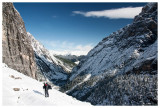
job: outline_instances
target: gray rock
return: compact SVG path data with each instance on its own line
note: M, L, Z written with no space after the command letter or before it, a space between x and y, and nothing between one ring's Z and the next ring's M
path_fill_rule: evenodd
M29 41L27 37L27 34L23 20L18 12L14 7L12 3L5 3L4 1L2 9L3 20L2 23L2 39L3 57L3 62L7 64L10 68L14 69L26 75L36 79L36 65L34 59L34 54L32 46L31 48L31 44Z

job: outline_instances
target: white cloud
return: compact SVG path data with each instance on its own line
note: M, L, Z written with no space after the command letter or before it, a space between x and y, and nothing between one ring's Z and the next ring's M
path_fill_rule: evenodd
M121 18L128 19L132 19L141 12L142 8L143 7L126 7L124 8L120 8L107 10L97 11L90 11L86 12L78 11L73 11L74 14L78 14L82 15L86 17L103 17L113 19L117 19Z
M80 45L78 45L74 48L76 49L79 50L83 51L81 50L85 51L89 50L93 48L92 44L89 44L84 46Z
M73 43L74 42L62 41L63 42L59 41L47 41L49 40L45 41L47 40L43 41L45 40L41 41L44 45L45 47L49 49L52 53L60 55L60 54L63 55L69 54L81 56L79 55L87 55L88 52L94 47L93 44L82 45Z

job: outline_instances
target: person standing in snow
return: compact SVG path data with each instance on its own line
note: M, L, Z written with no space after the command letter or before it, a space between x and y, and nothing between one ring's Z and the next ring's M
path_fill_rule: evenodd
M44 83L43 89L45 90L45 97L49 97L49 95L48 90L51 89L52 89L50 85L48 83Z

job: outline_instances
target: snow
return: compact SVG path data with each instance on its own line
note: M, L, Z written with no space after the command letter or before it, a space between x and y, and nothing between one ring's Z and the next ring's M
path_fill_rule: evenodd
M73 62L78 65L80 61L75 61L77 62Z
M84 82L88 80L89 80L89 79L91 76L91 74L88 74L84 80L81 82Z
M138 58L140 55L137 49L135 50L134 51L131 57L134 58Z
M41 82L39 82L12 69L8 68L8 66L4 64L2 66L3 76L3 80L2 84L3 84L2 88L3 96L2 100L2 104L6 106L11 105L28 105L41 106L56 105L54 106L63 105L85 105L89 106L91 104L89 103L79 101L72 97L58 91L54 89L54 86L51 91L50 89L49 92L50 97L45 99L43 88L42 90L43 83ZM21 89L19 91L15 91L12 89L17 88Z
M87 74L83 81L79 83L73 87L69 90L64 93L69 93L71 91L79 85L80 85L85 82L88 81L91 76L91 74Z

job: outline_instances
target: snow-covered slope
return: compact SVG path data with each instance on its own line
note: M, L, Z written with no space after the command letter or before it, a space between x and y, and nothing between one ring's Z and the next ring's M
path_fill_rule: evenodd
M157 3L149 3L144 7L139 15L135 17L133 23L113 33L107 37L102 40L98 45L89 52L86 58L80 62L78 66L73 69L72 74L68 83L61 89L74 97L78 99L88 101L93 104L100 105L157 105L157 58L158 54L157 45Z
M67 80L68 76L68 72L71 71L70 68L66 67L63 62L63 61L60 60L54 57L54 55L51 55L47 49L38 41L28 32L29 33L27 33L34 51L35 55L36 63L38 67L39 72L40 71L38 75L39 75L38 78L42 80L43 80L43 76L44 76L54 83L58 85L61 85L62 84Z
M43 83L41 82L39 82L18 72L14 70L9 68L6 64L3 64L2 68L3 74L3 88L2 92L3 96L2 100L2 104L5 105L9 106L14 105L31 105L42 106L53 105L57 106L62 105L85 105L89 106L90 104L88 103L79 101L72 97L58 91L52 88L52 90L49 90L49 98L45 98L43 88L42 90Z

